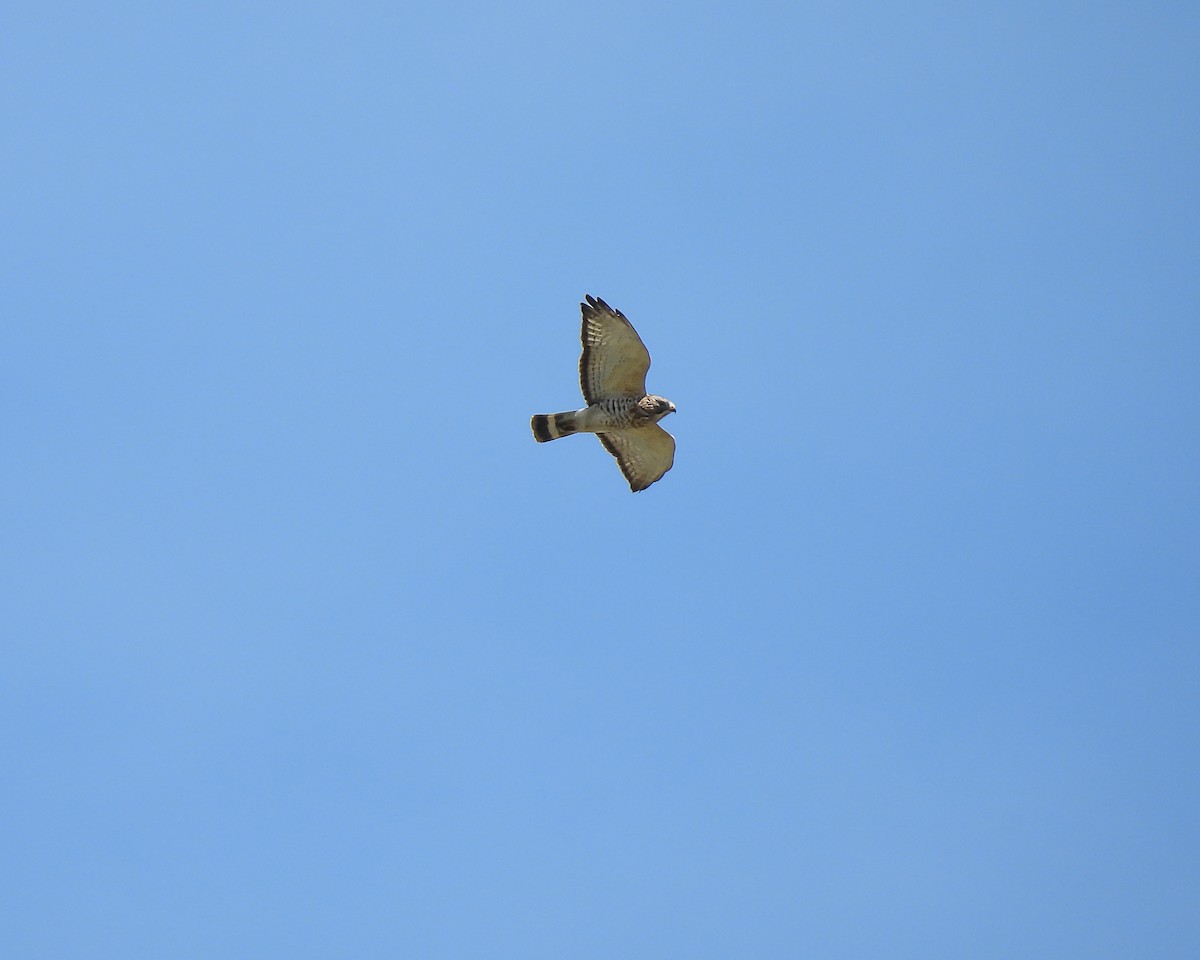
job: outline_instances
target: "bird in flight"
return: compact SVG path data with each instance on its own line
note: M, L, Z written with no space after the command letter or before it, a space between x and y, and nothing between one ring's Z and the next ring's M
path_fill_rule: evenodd
M664 397L646 394L646 376L651 362L648 351L628 319L600 299L587 295L582 308L582 353L579 365L581 389L587 406L577 411L533 416L530 423L535 441L546 442L577 433L594 433L620 467L633 492L644 490L672 468L676 441L657 422L677 409Z

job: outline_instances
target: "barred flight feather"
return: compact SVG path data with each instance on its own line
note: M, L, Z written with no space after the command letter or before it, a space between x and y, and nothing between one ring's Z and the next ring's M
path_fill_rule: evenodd
M548 415L534 415L531 419L531 428L536 442L546 442L574 434L578 431L577 416L575 412L565 412Z

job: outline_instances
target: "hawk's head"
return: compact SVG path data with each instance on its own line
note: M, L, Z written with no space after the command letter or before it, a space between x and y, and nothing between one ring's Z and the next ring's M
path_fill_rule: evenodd
M638 404L647 419L653 422L660 420L668 414L676 412L675 404L660 396L650 395L643 398Z

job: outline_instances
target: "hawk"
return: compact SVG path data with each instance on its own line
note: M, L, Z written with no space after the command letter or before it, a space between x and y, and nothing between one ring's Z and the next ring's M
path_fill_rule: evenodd
M531 427L535 441L546 442L580 432L594 433L618 463L633 492L644 490L672 468L676 441L657 422L676 410L674 404L660 396L646 394L645 378L651 362L648 351L628 319L600 299L587 294L582 310L582 353L579 364L581 389L588 406L576 411L531 417Z

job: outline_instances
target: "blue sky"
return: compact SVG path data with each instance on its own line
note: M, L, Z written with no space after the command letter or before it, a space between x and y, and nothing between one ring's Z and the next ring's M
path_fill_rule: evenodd
M4 115L0 297L7 464L0 474L4 541L0 947L11 957L1182 958L1200 951L1200 179L1200 12L1174 3L779 4L43 4L10 8L0 44ZM599 295L631 317L654 355L649 388L675 401L676 468L636 497L594 439L535 445L528 415L577 405L578 300Z

